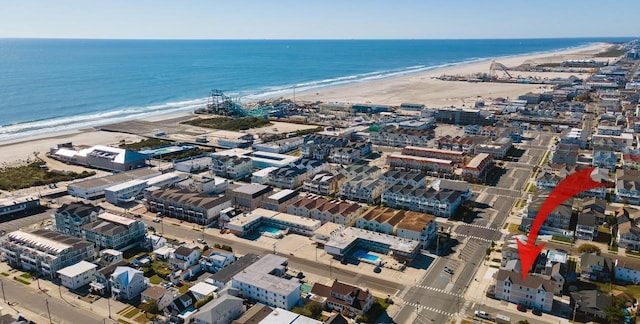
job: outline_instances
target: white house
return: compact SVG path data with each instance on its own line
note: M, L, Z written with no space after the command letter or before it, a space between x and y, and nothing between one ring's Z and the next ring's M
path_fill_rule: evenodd
M193 286L188 289L193 295L197 300L203 299L209 296L214 296L215 292L219 289L215 286L204 282L199 282Z
M72 290L74 290L88 284L93 281L96 271L97 265L83 260L78 263L74 265L69 266L57 271L62 285Z
M211 248L204 252L199 261L202 269L206 271L214 273L236 261L235 255L231 252L224 250L216 248Z
M129 300L141 294L147 287L148 283L148 279L145 278L142 271L136 270L129 267L120 266L115 269L110 278L112 297L118 299L125 300Z
M173 252L173 257L169 259L169 264L172 269L178 269L185 270L190 267L198 263L201 253L200 249L194 248L188 248L184 246L180 246Z
M522 304L528 307L535 307L547 312L552 311L553 297L553 285L551 281L536 275L529 275L526 281L523 280L521 272L500 269L497 274L497 280L495 290L496 298L500 300L505 300L513 303Z

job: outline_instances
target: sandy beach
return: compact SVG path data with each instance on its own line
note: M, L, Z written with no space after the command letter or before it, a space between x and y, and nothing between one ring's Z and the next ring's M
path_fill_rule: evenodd
M456 82L433 79L443 75L455 75L466 76L478 73L489 73L492 60L483 61L433 70L422 73L401 77L320 90L315 90L296 95L296 100L353 103L369 103L391 105L399 105L403 103L424 104L428 107L461 106L468 106L479 100L491 100L498 97L507 98L513 98L528 92L544 92L544 86L527 84L483 83ZM594 58L594 54L600 53L608 48L610 44L601 43L590 46L576 49L543 54L515 56L496 60L508 67L514 67L522 64L526 61L532 61L539 64L544 63L561 62L565 60ZM538 73L513 71L511 75L523 77L533 76L540 78L564 78L574 75L580 78L585 78L589 74L571 73L558 73L552 72ZM606 60L606 58L598 58L598 60Z
M393 105L404 103L418 103L433 107L473 105L476 100L490 100L497 97L510 98L529 92L541 92L545 90L543 85L492 83L477 83L442 81L433 78L443 75L470 75L476 73L489 73L491 60L438 69L422 73L340 87L309 91L296 95L296 100L353 103L371 103ZM33 157L35 152L45 153L60 143L67 142L85 145L116 144L123 140L129 142L138 141L140 137L128 134L88 130L48 135L21 141L0 144L0 165L15 164ZM608 48L611 45L602 43L582 48L544 54L516 56L497 60L508 67L515 67L526 61L532 61L538 63L559 62L569 59L588 59ZM569 77L571 73L534 73L513 71L513 75L522 77L535 76L543 78ZM183 113L153 118L153 120L174 118L187 115ZM572 74L583 79L588 74Z

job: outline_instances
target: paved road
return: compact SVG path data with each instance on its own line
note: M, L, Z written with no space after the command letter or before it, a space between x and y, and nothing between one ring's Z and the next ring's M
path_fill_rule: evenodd
M9 279L2 280L6 297L9 302L17 302L16 309L20 310L21 308L42 316L48 319L46 304L46 299L48 299L49 309L51 313L52 321L56 323L103 323L104 319L100 318L96 315L85 310L80 310L55 297L49 297L43 293L33 289L27 288L22 284Z
M408 288L403 297L407 302L394 319L398 323L426 322L445 323L464 306L465 301L462 296L472 279L479 264L484 256L484 252L490 244L486 242L471 239L461 247L460 254L454 257L446 257L438 258L430 267L426 275L418 285ZM443 271L445 266L455 271L453 276Z
M42 224L46 225L46 220L51 220L54 213L53 209L47 210L37 214L24 217L16 217L13 219L9 216L4 216L6 217L4 221L0 223L0 232L4 231L6 233L12 232L25 227Z
M328 278L337 278L342 281L358 285L365 286L378 291L393 295L405 287L401 284L388 279L385 269L379 274L364 274L340 268L333 267L329 268L329 265L298 257L297 256L285 255L289 260L289 266L303 272L317 275ZM272 247L258 247L252 244L240 242L234 240L228 239L223 236L213 235L206 233L205 238L206 242L217 243L232 246L237 254L243 254L252 253L262 255L272 253ZM171 225L165 218L164 230L166 235L187 241L195 240L202 237L202 233L194 230L186 226L179 226ZM143 221L148 225L154 226L156 230L161 231L161 225L152 222L150 218L144 218Z

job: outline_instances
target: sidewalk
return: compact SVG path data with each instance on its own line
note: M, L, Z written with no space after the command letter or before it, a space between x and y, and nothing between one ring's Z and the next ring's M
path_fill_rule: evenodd
M108 301L106 298L100 298L91 302L80 299L80 296L68 290L66 287L60 286L46 279L38 279L40 280L31 279L33 284L25 285L26 289L38 290L38 281L41 292L51 298L55 298L63 301L78 311L88 311L94 313L97 318L109 319L109 303L111 310L111 318L115 321L119 317L116 313L129 305L127 305L112 299ZM10 279L14 276L18 277L25 272L12 269L7 263L0 263L0 272L6 272L11 274ZM29 312L18 305L18 309L26 316ZM48 317L44 320L33 320L37 322L49 322Z

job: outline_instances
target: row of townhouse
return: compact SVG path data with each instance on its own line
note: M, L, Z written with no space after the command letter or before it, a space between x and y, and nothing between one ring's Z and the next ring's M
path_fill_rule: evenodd
M447 160L453 161L457 163L464 161L466 157L466 153L459 151L438 149L434 148L419 147L413 146L408 146L402 149L402 154L406 155L430 158L436 159Z
M416 129L399 128L391 125L382 128L378 131L370 131L370 140L372 144L377 145L397 147L416 146L426 146L430 140L434 137L434 131L429 129L420 130Z
M330 162L348 165L352 164L360 160L364 157L368 155L372 152L372 143L356 142L350 142L347 147L337 148L332 148L328 158Z
M379 202L381 194L384 188L384 182L378 178L373 177L368 174L361 174L349 179L340 186L339 194L341 198L361 202L372 204L375 204Z
M438 190L432 188L414 187L410 185L395 185L384 191L382 195L382 203L386 206L394 208L398 208L427 213L441 217L449 217L453 215L457 209L462 203L464 199L461 193L457 191L444 189Z
M186 190L166 188L155 188L152 190L148 190L145 194L147 210L162 215L197 224L209 226L217 220L221 211L226 208L231 207L232 203L231 198L225 195L215 196L210 196L206 193L194 193Z
M350 140L347 138L322 134L311 134L304 137L304 142L301 148L301 153L304 158L320 160L325 160L334 148L343 148L348 146Z
M363 207L356 203L344 201L328 200L321 197L311 196L301 196L287 206L286 213L294 215L319 220L323 224L330 222L345 226L352 226L363 210Z
M453 161L440 159L422 157L400 154L391 154L387 156L387 162L391 167L417 170L445 174L452 174L457 165Z
M106 212L98 206L81 202L73 202L68 204L64 204L54 212L56 230L61 233L81 238L94 244L97 250L108 249L123 250L131 248L142 243L146 234L145 224L140 221L114 214L110 212Z
M238 180L248 177L252 174L253 161L249 157L219 155L221 156L212 156L211 171L217 176L229 179Z
M475 145L479 143L484 143L487 138L465 136L465 137L456 136L454 137L447 135L448 136L441 137L436 140L436 142L438 149L442 149L463 152L468 154L472 154L475 148Z
M393 170L389 170L380 176L380 180L381 180L385 183L385 187L390 187L396 185L409 185L415 187L422 187L426 186L427 176L425 172L415 171Z
M302 186L304 181L310 176L326 170L328 169L328 164L323 160L302 159L270 172L267 177L267 181L271 186L287 189L294 189Z
M368 210L357 218L355 226L359 228L413 240L421 242L422 248L426 248L427 245L435 236L438 226L434 216L428 214L409 211L399 210L383 207L375 207Z
M345 175L338 173L321 172L319 173L307 178L303 183L303 190L310 193L326 196L334 195L338 192L340 187L347 179Z

